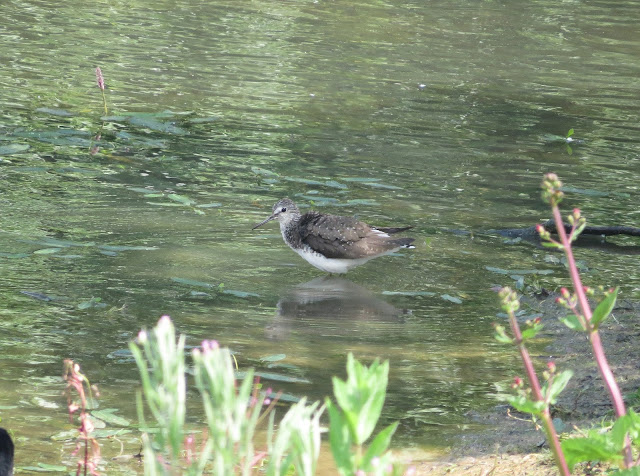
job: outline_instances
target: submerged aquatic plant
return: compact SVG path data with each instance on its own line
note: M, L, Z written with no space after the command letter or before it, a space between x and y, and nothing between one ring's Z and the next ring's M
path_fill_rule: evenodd
M97 471L97 467L100 460L100 446L96 438L90 435L95 430L87 412L88 404L92 399L92 388L86 376L81 373L79 364L70 359L65 359L63 377L67 384L65 390L70 421L73 422L73 414L79 411L80 428L78 430L79 434L74 455L78 453L84 446L84 450L81 457L78 461L76 475L84 474L86 476L88 470L91 475L100 475ZM74 400L74 391L77 396L79 400ZM89 395L89 400L87 397L87 392Z

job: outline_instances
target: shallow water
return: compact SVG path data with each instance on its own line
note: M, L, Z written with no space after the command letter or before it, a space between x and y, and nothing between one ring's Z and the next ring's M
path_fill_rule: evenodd
M503 2L222 2L110 3L13 1L1 8L6 19L0 39L0 165L3 211L0 221L0 347L0 417L18 438L17 466L40 463L73 465L70 443L52 442L50 436L68 428L59 377L63 358L73 358L102 390L101 404L134 421L137 372L125 349L141 328L152 326L163 313L170 315L191 346L211 337L234 350L241 365L303 379L311 383L268 382L275 388L316 399L330 393L330 375L343 375L348 350L366 362L378 356L391 362L390 388L382 423L400 419L397 444L442 452L456 436L476 425L464 413L493 405L494 382L507 380L520 371L512 350L493 342L492 326L499 308L491 286L515 284L525 269L524 284L552 289L568 282L552 253L523 242L511 244L482 230L530 226L550 215L538 197L542 174L555 170L569 187L564 208L580 207L593 225L637 224L640 82L639 7L615 2L537 2L526 5ZM274 224L252 231L283 195L326 212L353 215L377 225L412 225L417 249L372 261L341 278L326 278L285 247ZM587 284L621 285L624 298L639 298L637 239L612 238L617 247L579 249ZM98 64L106 75L108 112L105 117L93 70ZM260 357L286 353L280 367L269 367ZM129 455L138 450L135 432L122 437ZM108 471L136 471L135 463L109 463ZM118 454L119 442L104 442L105 455ZM562 140L571 128L578 143ZM225 294L211 291L223 282ZM191 422L198 426L197 404Z

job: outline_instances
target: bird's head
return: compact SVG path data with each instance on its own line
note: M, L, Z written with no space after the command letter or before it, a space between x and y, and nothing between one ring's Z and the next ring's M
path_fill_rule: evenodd
M263 221L255 225L252 229L257 228L265 224L274 219L279 221L281 225L286 226L290 222L300 216L299 210L292 200L288 198L283 198L276 203L273 207L271 216L270 216Z

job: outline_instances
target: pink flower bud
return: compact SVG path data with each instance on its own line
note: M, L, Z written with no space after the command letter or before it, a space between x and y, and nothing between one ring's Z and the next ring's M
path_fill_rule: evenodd
M148 337L147 332L144 330L140 330L142 331L139 331L137 339L139 343L143 343L147 341Z
M104 91L105 89L105 85L104 80L100 66L95 69L97 83L100 89Z
M203 340L201 344L202 349L204 354L208 354L214 350L218 350L219 346L216 340Z
M549 361L548 363L547 361L547 366L550 372L553 373L556 371L556 366L554 362L553 361Z

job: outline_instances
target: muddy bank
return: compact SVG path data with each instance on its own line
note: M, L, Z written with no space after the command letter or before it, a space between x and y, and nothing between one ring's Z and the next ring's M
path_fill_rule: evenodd
M417 464L418 475L551 475L558 474L542 431L537 431L533 423L526 420L527 416L509 410L509 405L499 404L486 414L468 414L469 418L489 425L485 431L463 435L444 460ZM536 296L521 298L522 307L542 314L545 327L539 338L548 340L549 344L531 353L541 368L548 360L553 360L559 370L573 369L574 375L553 409L552 416L561 419L569 432L576 427L584 429L601 425L602 421L613 417L612 406L592 355L591 346L585 334L572 331L559 321L558 317L565 317L569 312L555 303L556 295L544 291ZM640 386L640 304L620 298L612 315L601 327L601 335L607 357L629 408L640 404L640 396L636 392ZM574 474L600 474L601 468L589 468L585 466L574 469ZM521 369L514 369L514 374L525 374Z

